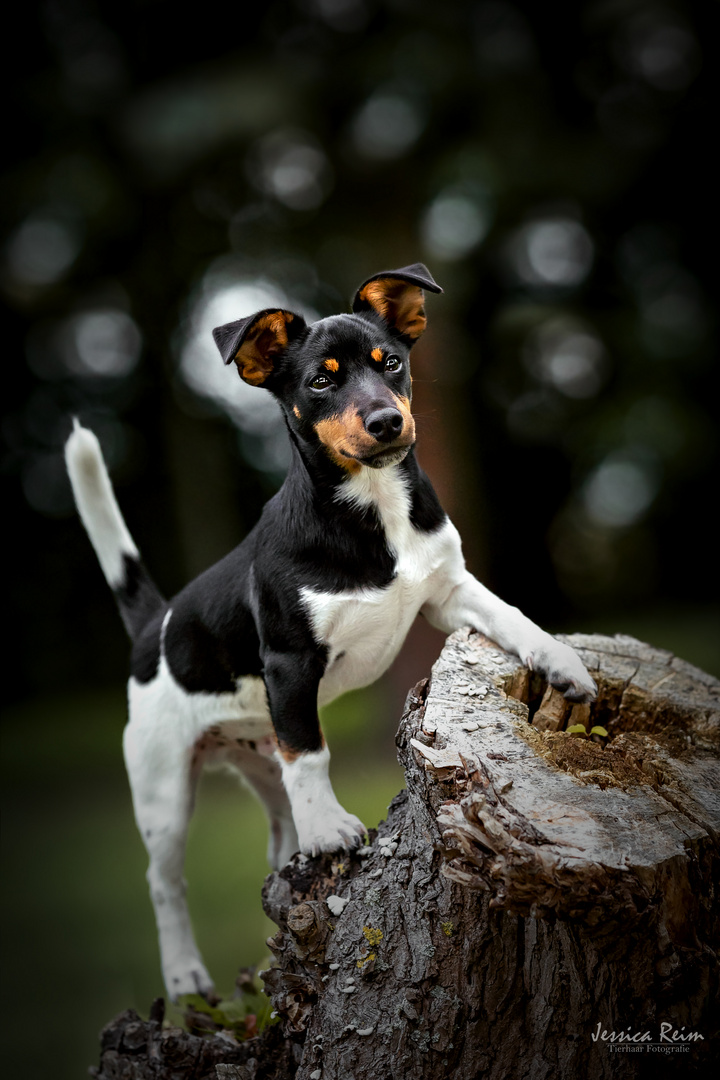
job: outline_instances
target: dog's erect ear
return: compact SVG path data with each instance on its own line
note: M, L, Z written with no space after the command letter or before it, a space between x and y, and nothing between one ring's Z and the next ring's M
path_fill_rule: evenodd
M424 306L424 290L439 293L443 291L436 283L427 269L421 262L397 270L387 271L374 275L360 286L353 301L352 310L356 313L373 310L402 337L414 342L425 330L427 323Z
M266 309L246 318L216 328L211 332L225 364L236 363L241 377L251 385L262 385L273 372L277 361L292 340L305 329L306 324L302 316L280 309Z

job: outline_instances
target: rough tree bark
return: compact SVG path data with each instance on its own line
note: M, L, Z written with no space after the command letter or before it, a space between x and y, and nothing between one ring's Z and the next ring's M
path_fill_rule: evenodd
M556 1076L569 1080L679 1073L701 1076L720 1056L717 882L720 878L720 682L682 661L630 638L576 635L570 639L600 684L595 705L573 707L483 637L463 630L451 636L429 679L410 693L396 741L407 782L369 846L351 857L308 860L301 856L266 880L262 902L279 929L270 942L277 964L263 975L281 1024L223 1055L219 1040L164 1032L126 1013L106 1029L99 1080L153 1077L241 1080L348 1080L368 1077L512 1080ZM163 1064L162 1039L190 1055L185 1067ZM603 727L609 735L590 738L563 730L580 724ZM641 1042L602 1038L621 1031Z

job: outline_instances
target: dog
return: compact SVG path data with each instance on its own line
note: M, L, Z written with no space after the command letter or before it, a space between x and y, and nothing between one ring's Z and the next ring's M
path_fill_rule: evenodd
M318 721L318 708L347 691L372 683L392 664L418 612L446 634L469 624L516 656L574 702L592 700L596 686L576 653L491 593L465 568L460 539L414 455L415 427L411 410L410 351L426 327L424 292L442 293L426 267L420 263L373 275L358 288L350 314L333 315L308 325L299 313L269 308L212 331L224 364L235 364L242 380L272 392L282 409L293 451L285 484L265 506L258 523L240 545L167 602L147 573L119 510L96 437L76 421L66 445L66 461L77 506L132 642L129 714L123 745L136 820L149 856L148 880L157 922L164 982L173 1000L187 993L213 994L213 983L195 944L185 898L183 862L196 781L205 763L234 765L265 805L270 825L268 860L273 869L283 867L298 850L309 857L360 845L365 825L338 802L328 777L329 753Z

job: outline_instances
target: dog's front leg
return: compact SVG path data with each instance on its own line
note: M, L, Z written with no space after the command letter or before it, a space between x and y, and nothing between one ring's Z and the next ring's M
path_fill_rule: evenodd
M516 654L527 667L538 672L545 680L573 701L582 702L594 699L597 687L577 653L569 646L557 640L535 624L518 609L504 602L479 582L466 569L457 583L441 592L424 605L422 612L433 625L447 633L468 625L481 632L506 650Z
M278 742L278 759L281 765L283 782L289 798L301 851L309 856L358 846L366 830L362 822L344 809L338 801L332 788L329 776L330 755L321 733L317 710L318 688L323 666L315 654L266 651L264 657L264 677L272 719Z

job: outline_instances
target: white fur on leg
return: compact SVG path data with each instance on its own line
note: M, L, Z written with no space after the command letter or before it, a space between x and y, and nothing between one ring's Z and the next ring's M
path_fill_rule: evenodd
M422 608L423 613L433 625L448 633L465 626L472 626L507 650L516 654L525 665L538 672L551 684L566 688L567 696L576 701L593 701L597 691L593 680L576 652L569 646L558 641L531 621L519 609L504 602L479 582L463 565L458 541L454 572L457 581L451 588L436 592Z
M170 880L166 874L167 864L152 855L147 877L156 916L164 983L173 1001L186 994L208 994L214 992L214 984L195 944L185 897L186 885L184 878ZM184 837L182 845L184 852Z
M183 994L212 992L213 984L195 942L185 896L186 887L183 872L187 830L193 806L196 775L192 766L194 732L185 692L172 681L163 657L156 680L146 685L130 680L130 721L124 733L124 750L137 824L149 856L148 882L156 918L164 980L169 995L175 1000Z
M331 785L328 771L330 755L326 746L319 751L301 753L292 763L280 758L283 781L290 801L301 852L311 855L345 849L359 845L361 838L367 831L362 822L354 815L348 813L337 800Z

